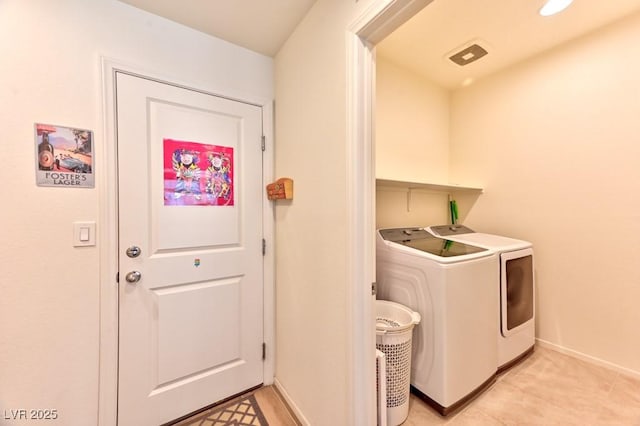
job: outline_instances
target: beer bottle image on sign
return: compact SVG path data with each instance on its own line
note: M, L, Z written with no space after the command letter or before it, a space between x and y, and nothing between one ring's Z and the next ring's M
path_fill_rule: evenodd
M38 146L38 152L39 170L53 170L54 163L55 159L54 153L54 149L53 145L49 141L49 135L45 132L42 136L42 142Z

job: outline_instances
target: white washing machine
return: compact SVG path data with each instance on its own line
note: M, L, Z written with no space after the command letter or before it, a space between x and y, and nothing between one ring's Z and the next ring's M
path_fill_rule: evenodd
M488 249L497 253L496 268L501 275L494 288L499 288L500 314L500 325L498 331L498 372L502 372L525 358L533 352L535 341L535 303L534 260L532 243L524 241L491 234L477 233L462 225L444 225L425 228L432 234L441 238L474 245Z
M495 381L498 356L494 333L499 323L498 313L499 303L493 291L500 274L495 267L496 255L493 251L463 243L439 239L420 228L381 229L377 233L377 270L378 298L402 304L421 314L422 321L414 328L411 379L411 390L445 416L459 408Z

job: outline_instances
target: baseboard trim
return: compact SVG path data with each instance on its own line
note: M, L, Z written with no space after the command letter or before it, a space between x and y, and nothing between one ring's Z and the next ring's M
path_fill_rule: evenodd
M306 418L287 392L281 382L276 378L274 378L273 385L276 391L291 415L297 422L300 426L310 426L311 424Z
M581 360L615 371L619 373L636 379L640 379L640 371L636 371L589 355L546 341L536 337L536 342L540 347L550 349Z

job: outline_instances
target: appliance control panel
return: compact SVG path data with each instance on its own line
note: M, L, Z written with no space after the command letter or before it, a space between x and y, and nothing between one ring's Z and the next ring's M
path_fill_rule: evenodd
M440 236L446 236L464 234L471 233L476 232L467 227L462 225L441 225L437 226L431 226L430 229L436 234Z
M403 242L410 241L418 239L424 239L435 238L425 230L421 228L395 228L391 229L380 229L380 234L384 240L395 242Z

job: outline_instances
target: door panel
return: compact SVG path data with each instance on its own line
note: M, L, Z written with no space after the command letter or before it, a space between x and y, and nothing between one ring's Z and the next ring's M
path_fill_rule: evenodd
M119 374L118 425L157 425L174 419L261 383L263 379L262 348L263 319L262 232L262 110L258 107L118 72L116 83L118 139L120 283L119 302ZM124 278L132 271L140 272L140 281L131 283ZM138 246L142 253L136 257L126 255L126 248Z
M239 244L240 223L239 222L240 208L208 208L178 209L164 208L163 191L163 174L156 173L150 178L155 179L151 188L155 193L153 198L156 202L152 211L152 227L153 231L152 248L156 251L171 249ZM160 141L167 137L178 140L191 141L211 141L220 146L223 140L225 145L234 148L234 154L242 156L241 145L243 117L215 110L204 110L196 106L178 105L151 98L148 104L150 122L156 124L150 128L150 141ZM164 151L162 144L150 143L150 159L153 164L162 164ZM219 223L225 223L224 227L212 226ZM175 223L181 223L181 227L176 227ZM206 199L206 193L200 196ZM201 232L206 228L210 232Z
M240 288L241 278L235 278L196 284L190 284L153 291L157 300L158 312L158 324L154 331L158 340L158 384L168 384L195 373L208 371L212 372L230 362L235 362L241 359L240 337L241 333L239 326L241 322ZM205 328L199 327L202 323L211 325Z

